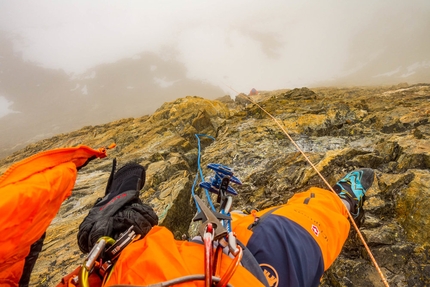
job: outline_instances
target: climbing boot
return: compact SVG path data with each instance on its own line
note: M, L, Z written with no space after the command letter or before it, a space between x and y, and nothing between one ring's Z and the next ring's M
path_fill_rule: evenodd
M336 183L333 188L336 192L340 198L347 201L350 205L350 212L353 217L359 228L364 221L364 210L362 207L365 200L365 194L372 185L374 180L374 176L375 174L373 170L369 168L364 168L353 171L349 173Z

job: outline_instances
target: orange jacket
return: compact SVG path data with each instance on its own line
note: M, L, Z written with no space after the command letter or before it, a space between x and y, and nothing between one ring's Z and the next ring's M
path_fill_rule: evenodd
M23 267L31 245L41 237L57 213L63 201L70 196L77 176L77 169L95 157L102 158L106 156L105 149L94 150L86 146L77 146L79 147L56 149L40 153L12 165L0 178L0 267L0 286L17 286L22 275Z

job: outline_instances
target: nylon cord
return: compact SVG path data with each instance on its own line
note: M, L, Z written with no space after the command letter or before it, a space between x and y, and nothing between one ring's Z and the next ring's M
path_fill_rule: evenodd
M324 177L306 155L303 151L298 145L292 138L286 130L275 117L254 101L248 96L244 95L247 100L253 104L254 104L269 116L278 126L288 138L291 142L302 155L315 171L331 191L336 194L334 190ZM353 217L350 212L350 211L345 208L347 210L349 218L351 219L352 224L370 257L385 286L389 287L388 282L381 270L371 251L366 242L363 236L355 222ZM228 87L238 94L240 94L230 87ZM341 201L339 197L337 198Z
M204 134L195 134L196 139L197 137L198 147L197 171L194 182L191 189L192 196L195 202L196 207L198 212L200 212L201 211L199 207L199 206L194 198L195 193L195 189L199 175L200 173L200 177L203 182L205 180L203 174L202 169L200 164L201 158L201 150L200 137L206 137L211 139L215 142L215 138L211 136ZM205 190L205 194L209 204L212 210L215 211L215 208L212 201L208 190L204 189Z

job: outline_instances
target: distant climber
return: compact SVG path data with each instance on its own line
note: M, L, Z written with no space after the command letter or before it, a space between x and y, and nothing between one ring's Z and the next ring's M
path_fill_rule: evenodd
M249 93L250 96L254 95L258 95L258 91L254 88L252 88Z

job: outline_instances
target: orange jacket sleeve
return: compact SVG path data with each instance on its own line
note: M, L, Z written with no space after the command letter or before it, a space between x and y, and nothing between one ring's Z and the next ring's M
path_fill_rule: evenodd
M77 169L85 164L90 160L97 157L102 158L106 156L105 149L94 150L86 146L77 146L79 147L56 149L40 153L12 165L0 178L0 267L0 286L18 286L25 260L31 245L40 238L56 215L63 201L71 194L77 175Z

